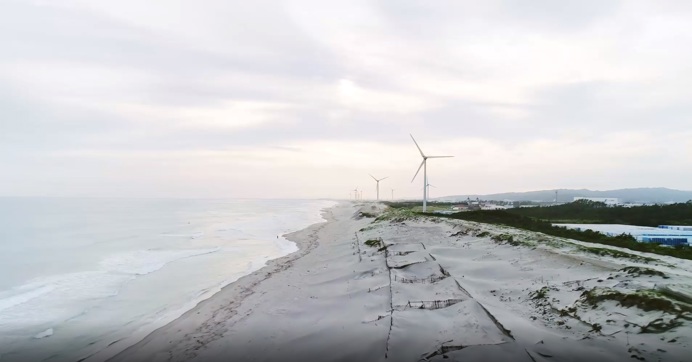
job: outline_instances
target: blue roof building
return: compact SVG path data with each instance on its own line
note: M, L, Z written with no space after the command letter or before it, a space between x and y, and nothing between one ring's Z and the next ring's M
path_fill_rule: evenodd
M589 230L597 231L609 236L617 236L623 234L629 234L639 242L655 243L672 246L683 245L692 245L692 226L662 225L656 228L650 227L615 224L553 224L553 225L582 231Z

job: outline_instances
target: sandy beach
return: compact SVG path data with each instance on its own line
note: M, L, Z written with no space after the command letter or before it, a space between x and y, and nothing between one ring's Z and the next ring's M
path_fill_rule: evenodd
M114 361L409 361L430 360L471 361L580 361L588 359L596 361L686 361L692 354L690 312L684 300L689 294L692 266L688 261L603 247L610 253L592 253L584 243L503 227L437 218L365 217L360 212L381 216L384 205L342 203L323 212L326 221L286 236L299 245L300 251L268 263L266 267L233 283L176 320L150 334L145 339L109 360ZM615 300L612 293L627 293L658 288L680 296L670 305L656 306L630 299Z

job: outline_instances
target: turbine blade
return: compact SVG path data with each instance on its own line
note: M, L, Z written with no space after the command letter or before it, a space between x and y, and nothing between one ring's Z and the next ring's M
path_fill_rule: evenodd
M422 157L424 158L426 157L421 149L417 143L414 137L410 134L411 137L419 151Z
M427 156L427 158L450 158L455 156Z
M374 180L378 181L375 177L370 174L369 174Z
M381 181L390 177L384 177L384 178L377 180L380 181Z
M426 159L424 158L420 165L411 182L413 182L415 179L421 168L422 168L426 161Z

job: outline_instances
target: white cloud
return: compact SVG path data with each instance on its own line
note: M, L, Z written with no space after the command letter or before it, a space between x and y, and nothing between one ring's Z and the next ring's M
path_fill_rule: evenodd
M191 106L159 105L128 103L103 104L102 108L112 107L116 112L124 117L171 128L231 129L251 127L257 127L271 123L289 123L292 117L285 112L295 110L295 106L287 103L255 101L229 100L217 104L195 107Z
M23 1L6 1L0 20L3 25L0 54L0 160L10 175L0 180L0 187L6 194L94 194L210 196L344 196L348 189L370 182L368 173L381 173L400 196L417 196L419 185L409 183L420 160L407 133L417 134L426 152L455 154L455 159L430 161L430 173L438 194L489 192L531 188L652 186L687 187L692 181L688 125L692 112L692 72L687 62L692 55L692 7L683 2L657 3L637 0L607 3L588 1L557 5L549 0L519 6L509 1L373 2L364 0L327 2L312 0L268 1L111 1L57 0L34 4Z

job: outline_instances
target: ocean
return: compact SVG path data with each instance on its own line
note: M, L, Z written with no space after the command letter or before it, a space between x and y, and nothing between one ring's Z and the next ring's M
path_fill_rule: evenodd
M20 198L0 198L0 361L97 361L106 359L144 338L147 334L180 316L230 283L261 268L267 261L297 251L296 245L280 236L322 221L321 210L334 205L333 201L311 200L233 200Z

